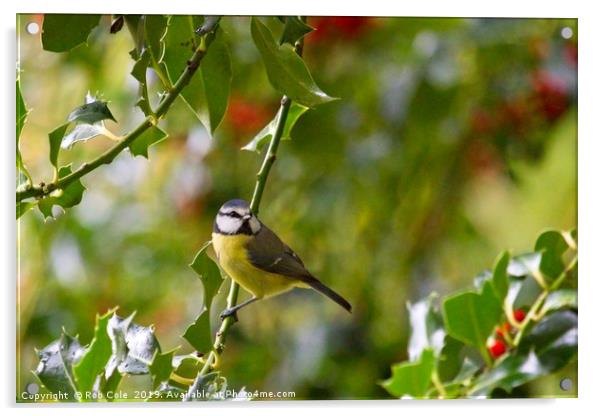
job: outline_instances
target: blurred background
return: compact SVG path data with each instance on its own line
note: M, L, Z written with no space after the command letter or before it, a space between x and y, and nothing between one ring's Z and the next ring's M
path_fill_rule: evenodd
M308 21L317 30L306 37L305 60L319 86L330 95L341 99L306 112L292 132L293 140L282 143L262 201L260 217L299 253L310 270L353 303L352 316L315 292L299 290L252 305L242 313L229 338L223 360L223 373L233 388L296 392L296 399L388 398L377 382L390 376L390 365L407 358L408 327L406 305L436 290L441 296L470 285L475 274L491 266L500 250L509 249L514 253L530 250L541 230L576 228L577 107L577 20L557 19L470 19L314 17ZM239 150L276 114L280 97L269 84L262 61L250 37L248 17L226 17L222 24L230 45L234 71L233 88L225 120L212 139L183 103L177 102L161 125L171 137L150 149L150 160L125 154L82 179L87 188L81 205L45 223L37 209L24 215L19 223L19 390L35 379L36 351L60 336L61 326L87 344L92 337L95 315L118 305L123 316L136 311L138 324L153 325L164 350L181 345L181 354L192 350L180 336L202 308L202 286L189 265L198 248L210 238L213 216L224 201L238 197L250 199L261 155ZM17 21L22 91L30 114L21 136L22 155L36 181L52 179L47 134L65 121L70 111L82 103L87 90L106 100L119 123L106 123L115 134L124 134L144 118L135 105L139 86L129 73L133 64L128 52L134 46L127 30L109 34L110 16L104 16L88 42L63 55L41 50L40 35L26 32L28 22L42 23L41 15L20 15ZM72 162L76 167L113 145L107 138L97 138L61 153L61 166ZM561 395L558 373L527 385L515 394L537 396ZM126 379L124 389L150 385L145 377ZM225 284L215 301L214 311L222 310L229 285ZM276 34L280 29L276 19L267 19ZM576 364L565 371L575 373Z

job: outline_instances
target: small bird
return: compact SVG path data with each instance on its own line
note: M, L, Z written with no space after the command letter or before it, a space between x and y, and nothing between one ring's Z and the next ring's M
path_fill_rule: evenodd
M223 319L231 315L235 317L238 310L258 300L276 295L290 290L296 287L303 288L312 288L320 292L351 312L351 306L348 301L321 282L309 272L295 252L253 214L248 203L240 199L234 199L227 202L221 207L215 219L212 236L212 241L219 264L230 277L253 295L250 299L226 310L219 316Z

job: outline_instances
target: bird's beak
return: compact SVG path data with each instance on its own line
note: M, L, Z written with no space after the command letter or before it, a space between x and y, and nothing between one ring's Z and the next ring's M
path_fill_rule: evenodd
M246 221L250 219L251 217L251 215L246 215L242 217L243 221Z

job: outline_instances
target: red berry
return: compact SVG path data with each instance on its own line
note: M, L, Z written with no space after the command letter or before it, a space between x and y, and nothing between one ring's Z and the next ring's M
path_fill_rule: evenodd
M511 330L510 324L507 322L506 322L502 325L501 329L499 326L495 328L495 331L498 338L502 339L504 338L504 334L509 334Z
M503 341L502 341L498 339L494 339L494 340L488 343L488 349L493 358L497 358L504 354L506 351L506 347Z
M526 313L521 309L516 309L518 310L514 310L513 315L514 315L514 319L518 322L522 322L525 318L526 317Z

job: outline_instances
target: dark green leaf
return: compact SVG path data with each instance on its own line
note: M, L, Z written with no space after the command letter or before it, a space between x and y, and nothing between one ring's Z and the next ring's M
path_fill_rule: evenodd
M562 309L569 308L577 308L577 291L573 289L560 289L549 294L543 304L540 314L544 315L550 312Z
M502 304L507 295L509 286L509 282L507 272L510 256L508 252L504 252L497 258L492 277L492 284L496 295Z
M165 353L161 353L157 350L149 367L149 371L152 379L153 385L153 389L157 389L161 384L169 379L171 374L173 370L172 362L174 354L176 349L170 351Z
M105 378L105 374L102 375L101 391L107 399L110 402L114 400L114 396L106 394L109 392L113 392L117 391L118 386L123 377L118 371L114 371L108 379Z
M17 203L16 208L16 219L20 218L21 216L31 209L37 205L37 202L26 201L22 201Z
M462 292L448 297L443 300L442 306L445 325L448 333L455 338L477 348L485 359L489 358L486 346L486 341L489 336L498 322L502 314L502 304L496 294L491 281L488 281L483 284L482 292L478 293L471 291Z
M231 82L232 78L232 70L229 50L222 30L217 29L215 36L202 61L200 70L204 85L205 98L207 105L207 110L201 113L207 128L212 135L223 119L227 108Z
M131 74L140 84L140 91L146 91L143 89L147 88L147 76L146 78L147 69L150 63L150 55L148 50L144 50L135 63L132 69ZM146 94L142 94L139 100L136 104L143 112L147 116L153 113L148 100Z
M540 265L540 269L548 278L555 279L563 272L565 267L562 256L569 247L562 234L557 231L548 231L540 235L535 244L535 250L543 252Z
M197 274L203 284L204 290L204 301L205 305L209 310L211 307L211 303L213 298L217 293L224 280L221 275L219 268L212 259L208 256L206 251L212 242L208 241L200 248L190 266Z
M428 348L432 350L437 357L444 344L445 333L441 319L435 311L433 305L433 301L436 295L432 294L427 297L413 304L408 303L407 307L409 315L410 325L411 331L408 346L408 355L410 361L416 361L421 355L423 350Z
M148 373L148 367L151 363L156 350L160 350L159 345L154 335L154 329L151 327L146 327L138 325L132 322L134 314L124 319L115 314L109 320L107 328L112 345L112 355L106 368L106 376L110 378L116 369L121 373L134 374L144 374Z
M432 350L426 348L421 355L420 360L413 362L405 362L392 366L392 377L382 382L381 384L392 396L399 397L409 396L415 398L425 398L428 390L431 384L431 378L435 365L435 356Z
M55 52L65 52L86 41L92 29L98 25L101 15L87 14L45 14L42 29L42 45L44 50Z
M157 126L153 126L148 129L140 136L133 141L129 146L131 153L136 156L139 155L148 158L148 148L151 146L164 140L168 137L167 133L158 127Z
M519 351L524 353L534 350L543 368L548 372L554 372L565 366L573 357L576 353L578 344L577 333L577 314L570 310L561 310L545 317L532 328L528 335L523 338L519 346Z
M107 119L116 121L108 107L108 102L99 100L92 96L88 95L86 97L86 103L78 107L71 112L68 117L69 122L89 124L94 124Z
M173 371L180 376L186 378L195 378L198 373L202 369L203 365L196 355L192 354L184 355L174 356L172 362L172 366L176 369Z
M264 145L268 143L276 132L280 111L275 118L269 123L246 145L241 149L260 153ZM281 140L291 140L291 132L297 121L309 108L293 102L290 107L282 134Z
M210 321L209 310L205 307L195 321L186 330L182 337L188 341L198 352L205 353L209 352L212 348L212 341Z
M267 73L269 81L276 90L302 105L310 107L329 102L333 100L316 85L310 73L302 59L298 56L291 45L287 44L279 45L275 42L271 32L257 17L251 17L251 31L254 42L262 57Z
M40 200L38 204L38 208L45 218L52 217L52 208L54 205L58 205L65 209L72 207L80 203L86 188L82 184L79 179L69 184L65 189L54 192L48 196ZM59 168L59 179L69 175L72 171L70 165Z
M74 394L77 390L72 371L72 367L81 357L84 350L79 343L77 339L63 333L59 340L53 342L38 353L40 361L35 373L45 387L53 393L63 393L66 397L61 396L60 400L74 400Z
M181 96L187 105L208 130L212 134L221 122L226 111L230 89L232 74L230 55L223 31L217 30L198 71L200 75L196 74L192 78L189 85L182 91ZM199 16L171 16L169 21L166 42L167 46L164 59L170 79L174 83L187 66L187 62L196 48L200 38L193 31L202 23Z
M294 45L298 40L302 38L307 34L313 31L314 29L303 21L299 16L288 16L284 18L285 22L284 30L282 35L280 44L287 43Z
M445 335L443 347L439 354L437 365L437 369L439 376L442 381L447 381L453 379L458 375L462 368L464 356L463 352L464 350L464 344L450 336Z
M20 151L19 143L20 135L28 114L28 111L21 93L20 86L20 81L21 80L17 79L16 84L16 166L18 171L22 172L29 178L30 176L23 162L22 157Z
M75 143L81 141L86 141L95 137L105 134L106 130L101 121L100 123L96 124L80 124L76 125L74 129L67 135L62 138L61 147L65 149L69 148Z
M536 354L532 352L524 355L509 355L500 362L490 371L485 372L475 380L475 384L468 393L471 396L488 396L495 388L500 388L509 393L512 389L524 384L546 373L545 372Z
M58 157L62 142L66 131L70 123L65 123L54 130L48 135L49 139L49 147L50 145L49 155L51 164L56 168L58 167Z
M75 378L79 391L83 393L92 391L95 382L98 376L102 374L112 353L111 348L111 342L107 330L107 326L110 318L113 311L109 311L105 315L96 317L96 322L94 336L90 344L86 349L81 359L73 368Z

